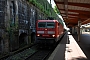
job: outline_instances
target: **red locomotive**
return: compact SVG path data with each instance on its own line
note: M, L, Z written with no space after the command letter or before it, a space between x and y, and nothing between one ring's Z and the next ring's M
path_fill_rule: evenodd
M51 44L55 43L60 40L60 38L63 34L63 29L64 31L63 25L56 20L37 20L36 25L36 42L39 43L45 44L43 43L47 44L45 43Z

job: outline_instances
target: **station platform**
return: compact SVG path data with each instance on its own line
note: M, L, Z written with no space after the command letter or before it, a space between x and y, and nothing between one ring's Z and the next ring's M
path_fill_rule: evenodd
M90 42L90 35L85 34L87 35L84 34L80 35L80 42L77 41L78 35L73 35L69 33L71 32L67 32L64 36L61 41L55 49L51 55L48 60L90 60L89 56L90 58L90 50L89 49L90 47L88 47L89 44L87 43L88 41L90 43L89 40ZM85 43L86 40L87 42Z

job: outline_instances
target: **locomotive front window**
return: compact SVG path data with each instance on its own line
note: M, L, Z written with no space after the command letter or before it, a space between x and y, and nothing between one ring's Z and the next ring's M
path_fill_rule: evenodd
M46 22L39 22L38 25L39 28L45 28L46 26Z
M47 22L47 28L54 28L55 27L55 23L53 22Z
M39 28L54 28L55 27L55 23L53 22L39 22L38 25Z

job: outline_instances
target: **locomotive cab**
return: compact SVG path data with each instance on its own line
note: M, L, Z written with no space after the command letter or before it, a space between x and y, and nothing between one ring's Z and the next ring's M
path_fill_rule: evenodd
M46 44L52 44L58 41L60 37L60 28L59 30L60 26L59 28L60 25L58 21L56 20L38 20L36 26L37 24L36 29L36 41L37 43Z

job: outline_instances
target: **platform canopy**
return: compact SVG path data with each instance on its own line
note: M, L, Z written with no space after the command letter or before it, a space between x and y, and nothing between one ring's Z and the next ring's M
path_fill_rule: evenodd
M90 23L90 0L54 0L55 3L60 12L60 13L64 20L67 26L70 27L77 26L78 25L78 21L81 21L81 25L82 24Z

